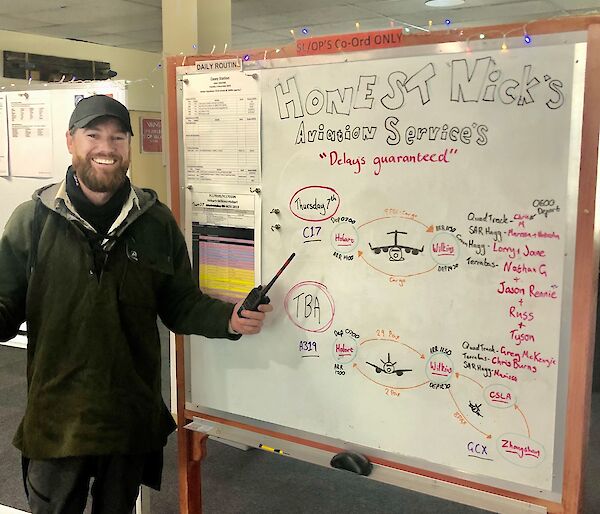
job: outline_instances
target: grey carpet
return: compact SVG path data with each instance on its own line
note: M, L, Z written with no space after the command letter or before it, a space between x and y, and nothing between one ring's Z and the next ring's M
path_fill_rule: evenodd
M345 472L325 468L256 450L242 451L217 442L208 441L208 455L203 463L202 484L205 514L316 513L404 513L408 514L477 513L485 511L449 502L384 484ZM27 511L20 475L20 455L10 442L20 420L25 402L25 350L0 346L0 504ZM592 413L585 485L585 514L600 514L600 489L597 484L600 478L600 393L594 393L592 399ZM165 450L165 467L163 487L160 492L151 492L150 501L153 514L178 514L176 437L172 436Z

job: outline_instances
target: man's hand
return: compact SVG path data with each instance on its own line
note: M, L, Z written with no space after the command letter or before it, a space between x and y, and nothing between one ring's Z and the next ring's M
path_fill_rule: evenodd
M262 304L258 306L259 311L243 310L241 314L245 317L238 317L238 311L244 301L242 300L235 305L230 321L231 328L234 332L245 335L258 334L261 330L267 312L271 312L273 310L273 306L269 304Z

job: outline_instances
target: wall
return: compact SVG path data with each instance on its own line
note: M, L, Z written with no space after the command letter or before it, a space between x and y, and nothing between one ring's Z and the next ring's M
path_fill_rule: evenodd
M161 96L163 89L162 69L158 67L162 59L162 55L157 53L126 49L102 45L7 31L0 31L0 49L13 51L34 53L64 57L110 62L112 69L118 72L116 79L132 81L128 87L128 101L130 109L159 111L161 107ZM4 78L1 72L4 63L0 62L0 87L4 86L6 91L13 89L22 90L27 88L27 81ZM15 84L14 88L9 84Z

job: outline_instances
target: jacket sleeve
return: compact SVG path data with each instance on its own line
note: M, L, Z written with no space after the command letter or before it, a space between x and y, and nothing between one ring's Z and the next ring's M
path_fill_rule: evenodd
M29 250L31 243L31 227L34 210L34 202L30 201L18 206L11 216L0 239L0 341L6 341L15 337L20 326L25 320L25 305L27 290L27 269Z
M211 297L201 292L193 277L189 256L184 237L173 218L170 227L170 235L172 243L172 258L174 273L164 280L158 299L158 312L164 324L172 331L177 333L202 335L211 338L224 338L236 340L242 336L229 333L228 327L233 310L234 304Z

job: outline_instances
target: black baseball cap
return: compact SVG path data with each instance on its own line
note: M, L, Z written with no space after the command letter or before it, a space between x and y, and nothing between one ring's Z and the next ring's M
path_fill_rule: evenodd
M117 118L121 123L124 129L132 135L133 133L131 126L130 115L128 110L123 104L108 96L104 95L95 95L83 99L79 101L70 117L69 126L69 131L78 128L83 128L96 119L103 116L111 116Z

